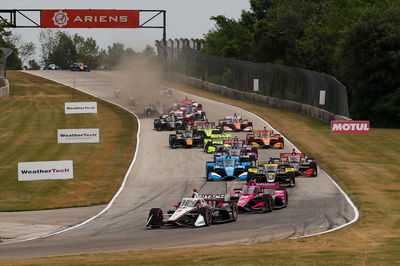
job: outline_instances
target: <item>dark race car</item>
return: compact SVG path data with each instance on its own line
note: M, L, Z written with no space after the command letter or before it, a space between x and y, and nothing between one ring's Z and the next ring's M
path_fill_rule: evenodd
M172 149L175 149L179 147L187 148L198 147L202 147L203 145L203 140L201 135L196 132L198 131L187 129L186 130L182 130L176 131L176 134L170 134L169 137L169 144Z
M311 157L307 157L304 153L296 153L294 149L292 153L281 153L280 156L281 160L284 164L288 165L293 168L294 168L296 175L307 176L315 177L318 174L317 165L316 161L312 158Z
M272 183L258 183L254 182L247 183L243 188L233 189L230 199L236 201L240 212L250 212L263 213L270 212L274 209L278 209L286 207L288 204L288 194L286 189L280 187L278 183L270 184Z
M178 204L174 204L174 209L168 211L165 216L160 208L152 208L149 213L146 224L146 227L155 228L159 228L165 226L176 226L185 227L189 226L194 227L208 226L215 223L233 222L237 220L238 214L238 209L235 201L225 201L224 195L199 195L195 189L191 198L183 198Z
M70 70L73 71L90 71L90 67L88 65L81 62L76 62L78 63L72 63L74 64L70 65Z
M155 119L153 124L155 129L158 131L167 130L175 130L184 129L186 128L186 124L184 120L178 119L177 120L174 116L168 115L161 115L159 119Z
M279 164L281 163L274 161L270 161L268 162L258 161L255 167L248 168L248 181L253 181L267 183L274 183L279 182L281 186L290 187L295 187L295 173L294 169L288 165L284 164Z

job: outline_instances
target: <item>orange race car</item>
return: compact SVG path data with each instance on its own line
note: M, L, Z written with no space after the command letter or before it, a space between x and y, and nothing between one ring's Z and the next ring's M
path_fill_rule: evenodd
M266 130L264 127L264 130L255 130L254 129L253 134L247 134L246 139L247 144L252 145L257 148L276 148L283 149L284 147L284 138L279 134L274 134L274 130Z
M225 116L224 119L220 119L218 125L223 131L229 131L227 132L237 131L241 131L250 132L253 130L253 126L252 122L251 122L246 119L241 119L243 118L235 113L233 116Z

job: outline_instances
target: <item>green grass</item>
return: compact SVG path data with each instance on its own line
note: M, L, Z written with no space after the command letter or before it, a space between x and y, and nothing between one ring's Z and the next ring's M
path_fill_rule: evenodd
M317 159L320 166L330 174L350 196L360 210L361 216L357 223L338 231L314 237L294 240L279 240L243 246L238 245L156 250L103 254L93 254L35 259L0 261L6 265L20 265L29 264L33 265L52 264L83 265L195 265L339 265L400 265L400 202L399 198L400 182L400 167L398 154L400 154L400 129L381 129L373 128L369 134L331 134L329 124L298 114L225 98L219 95L189 87L175 85L171 86L190 93L241 107L263 117L292 141L303 151Z
M137 126L135 119L128 113L110 104L51 81L21 72L9 71L8 75L11 86L10 91L10 96L0 100L0 166L0 211L12 211L33 210L95 205L107 203L117 190L133 156ZM17 162L52 161L55 160L74 160L74 179L70 180L18 181ZM100 128L100 144L85 143L71 144L57 144L57 129L64 128ZM64 114L64 103L71 101L98 101L98 114Z

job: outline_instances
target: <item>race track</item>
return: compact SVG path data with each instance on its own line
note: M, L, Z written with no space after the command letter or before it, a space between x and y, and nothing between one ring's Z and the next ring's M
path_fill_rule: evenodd
M0 245L0 258L13 258L79 254L93 252L106 252L149 249L198 245L243 244L282 238L288 238L320 232L337 227L353 219L355 213L343 195L323 172L319 170L317 178L297 177L295 188L289 189L289 207L266 214L240 214L238 222L202 228L181 228L150 230L145 230L144 226L150 207L160 207L166 210L183 197L190 195L193 188L198 188L201 193L226 193L232 188L241 186L242 182L205 182L205 162L211 160L212 156L205 153L200 149L170 149L167 145L169 132L158 132L153 129L153 119L141 119L140 144L137 159L127 181L126 186L111 208L102 215L85 225L70 231L50 237L23 242ZM112 85L116 75L109 72L99 72L79 73L67 71L34 71L33 74L51 79L73 87L75 81L75 87L132 109L126 97L114 98ZM235 112L252 121L256 130L268 125L255 115L237 108L190 95L194 99L203 104L209 120L216 121L225 115L230 115ZM267 160L270 156L279 157L280 150L269 149L260 151L261 159ZM43 217L49 224L53 218L50 211ZM173 99L188 96L174 91ZM293 148L287 141L285 152L290 152ZM93 212L88 212L87 219ZM119 151L115 151L116 157Z

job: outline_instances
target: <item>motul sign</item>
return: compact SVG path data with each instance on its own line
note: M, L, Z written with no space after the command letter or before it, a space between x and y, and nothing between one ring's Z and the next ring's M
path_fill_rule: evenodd
M139 28L139 10L105 10L41 10L41 27L44 28Z
M370 130L370 122L368 121L331 121L331 132L334 133L368 133Z

